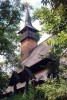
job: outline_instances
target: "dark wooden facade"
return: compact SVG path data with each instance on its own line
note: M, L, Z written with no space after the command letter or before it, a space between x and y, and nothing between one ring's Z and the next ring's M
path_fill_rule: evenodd
M21 50L23 54L21 57L22 64L24 65L24 70L22 70L22 71L18 73L14 71L10 79L9 85L5 92L3 94L4 96L11 95L11 93L16 94L20 92L24 92L22 91L27 90L28 86L28 82L29 83L34 81L34 85L36 85L44 83L47 79L48 78L52 77L52 78L56 77L57 72L56 67L56 60L51 58L51 57L48 56L47 58L47 53L49 56L48 52L49 54L49 50L51 50L52 46L48 45L44 45L44 42L48 41L47 40L42 43L39 45L37 45L36 34L39 31L33 27L31 21L28 9L27 8L26 17L25 24L24 28L18 33L21 35ZM55 39L56 37L57 36L52 36L50 37ZM43 55L44 57L42 58L41 56Z
M27 82L29 83L33 81L34 79L34 84L35 86L39 84L43 84L47 79L48 78L52 78L50 77L55 78L57 74L56 67L56 61L55 60L53 61L52 59L46 58L42 60L34 65L30 67L25 67L24 70L19 73L15 72L13 72L12 77L11 75L9 86L6 91L5 93L4 91L4 95L8 95L9 97L9 93L11 96L11 93L16 94L22 92L24 92L25 91ZM52 63L50 64L48 66L48 63ZM55 67L54 65L55 63Z

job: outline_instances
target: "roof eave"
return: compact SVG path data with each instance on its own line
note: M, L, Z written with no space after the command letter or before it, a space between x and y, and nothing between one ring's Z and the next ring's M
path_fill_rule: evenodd
M39 30L38 30L32 26L26 26L19 32L18 33L18 34L23 33L27 28L30 29L31 29L35 32L39 32Z

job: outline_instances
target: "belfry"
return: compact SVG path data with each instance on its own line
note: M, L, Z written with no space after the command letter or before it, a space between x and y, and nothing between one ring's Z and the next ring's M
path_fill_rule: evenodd
M24 28L18 33L21 35L21 42L20 40L21 44L21 49L22 55L21 59L22 61L26 59L30 54L35 47L37 46L37 42L36 35L38 31L37 29L32 26L31 17L30 16L28 4L26 4L26 13L25 24Z

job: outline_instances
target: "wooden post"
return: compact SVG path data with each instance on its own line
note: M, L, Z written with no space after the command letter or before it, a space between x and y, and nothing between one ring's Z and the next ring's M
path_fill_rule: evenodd
M14 86L14 94L17 94L17 88L15 83Z

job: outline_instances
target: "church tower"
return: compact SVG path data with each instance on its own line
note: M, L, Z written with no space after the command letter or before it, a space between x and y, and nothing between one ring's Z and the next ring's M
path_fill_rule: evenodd
M37 39L36 38L38 30L32 26L31 17L30 18L28 3L26 7L26 13L25 24L24 28L18 33L21 35L21 42L20 40L21 44L21 49L22 55L21 59L22 61L26 59L31 53L33 49L37 46Z

